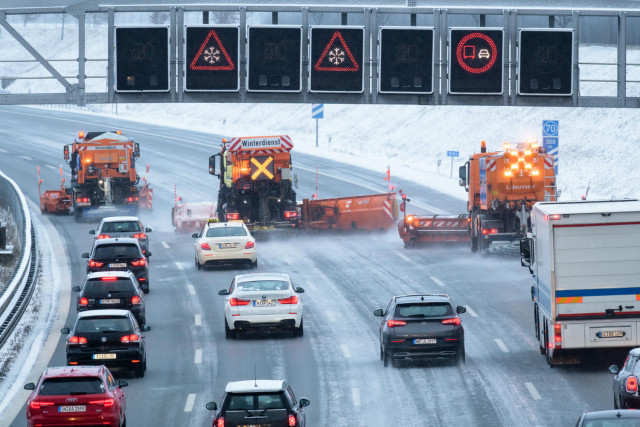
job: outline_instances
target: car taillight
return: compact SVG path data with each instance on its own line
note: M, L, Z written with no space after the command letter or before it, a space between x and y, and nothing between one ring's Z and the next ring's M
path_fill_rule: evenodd
M398 320L391 319L387 321L387 325L389 328L393 328L399 326L403 326L407 324L407 322Z
M632 392L634 393L638 391L638 382L636 377L635 376L631 376L627 378L626 383L626 391L628 392Z
M84 297L82 297L81 299L80 297L79 304L82 306L87 306L88 304L88 298Z
M244 306L249 304L250 302L250 300L246 300L235 298L231 298L230 301L230 305L233 306Z
M298 296L294 295L293 296L286 298L282 299L278 299L279 303L284 304L297 304L298 302Z
M94 261L95 260L90 260L88 264L89 267L92 268L102 267L104 264L105 263Z
M125 343L138 342L139 340L139 335L137 334L132 334L130 335L126 335L121 337L121 343Z
M209 244L205 242L205 243L200 243L201 249L206 250L211 250L211 248Z
M76 199L78 203L79 202L89 202L89 198L87 197L81 198L83 197L80 197Z
M441 321L442 324L451 325L456 325L456 326L461 324L460 318L448 318L450 319L445 319Z
M138 233L134 235L133 238L140 239L145 239L147 237L145 233Z
M285 218L289 219L296 218L298 215L297 211L285 211L284 214Z
M30 408L33 409L40 409L41 407L52 406L56 404L54 402L44 401L37 401L35 400L30 402Z
M219 417L221 418L218 418L217 422L216 427L223 427L225 426L224 417Z
M103 405L106 408L114 406L115 402L114 399L110 398L108 399L103 399L99 400L89 401L89 404Z
M236 213L227 213L226 216L227 220L238 220L239 218L239 213L235 212Z
M134 304L140 304L140 300L141 301L139 296L133 296L131 300L131 303Z
M498 229L494 228L490 229L482 229L482 234L485 235L492 234L496 234L500 231Z
M97 239L106 239L110 238L110 236L105 234L99 234L97 237Z
M253 241L248 241L245 246L245 249L249 249L254 247L255 246L255 242Z
M295 416L291 414L289 414L288 419L288 425L291 427L295 427L297 425Z
M146 265L146 259L142 258L142 259L135 261L131 261L131 265L134 266L142 266Z
M87 344L87 338L85 337L73 336L69 338L69 343L72 344Z
M561 327L562 325L557 324L555 325L554 326L554 345L557 349L562 347L562 338Z

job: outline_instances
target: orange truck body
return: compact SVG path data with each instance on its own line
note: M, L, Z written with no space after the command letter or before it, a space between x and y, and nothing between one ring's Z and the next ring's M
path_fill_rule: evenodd
M395 193L369 195L315 200L304 199L300 206L300 228L305 229L351 231L358 230L363 231L386 230L394 226L398 218L398 207Z
M404 220L398 222L398 230L401 238L407 248L413 247L420 243L453 242L466 242L470 241L469 215L464 214L456 216L442 216L438 215L434 216L405 215Z

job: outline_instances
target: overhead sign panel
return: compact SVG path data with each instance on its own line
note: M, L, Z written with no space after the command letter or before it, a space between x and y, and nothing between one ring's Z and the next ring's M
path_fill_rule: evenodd
M116 84L115 88L117 92L160 92L169 90L169 31L168 27L116 27L115 32L116 56Z
M185 91L235 91L239 90L238 54L239 50L239 27L235 26L186 26L185 73Z
M503 28L451 28L449 36L449 75L448 82L450 94L501 94L503 90Z
M519 29L519 45L518 95L551 95L568 96L572 94L573 90L573 29Z
M301 70L302 28L298 26L251 26L248 31L248 80L247 87L249 91L266 92L301 92Z
M407 27L380 27L380 56L378 91L384 93L428 94L433 92L433 56L434 34L433 28Z
M363 56L364 48L364 27L311 27L310 32L311 55L310 60L310 92L320 92L361 93L364 89Z

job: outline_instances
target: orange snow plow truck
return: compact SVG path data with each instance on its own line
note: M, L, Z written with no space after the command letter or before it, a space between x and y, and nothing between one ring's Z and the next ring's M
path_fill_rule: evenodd
M292 174L291 150L294 144L288 135L275 136L247 137L234 137L228 142L224 138L220 153L209 157L209 173L218 177L220 181L217 204L218 220L223 221L243 221L254 234L261 234L273 230L295 231L299 230L365 230L388 229L394 226L398 218L395 193L316 200L304 199L302 204L297 205L294 185L298 178ZM220 166L215 168L218 157Z
M467 214L452 217L405 215L404 221L399 223L399 231L406 247L411 247L420 242L453 241L470 241L472 251L483 251L494 241L515 241L525 236L530 229L530 213L533 205L539 201L556 201L555 169L552 155L547 154L534 142L503 143L503 151L486 152L486 141L482 141L480 153L473 154L464 166L459 167L460 184L468 191Z

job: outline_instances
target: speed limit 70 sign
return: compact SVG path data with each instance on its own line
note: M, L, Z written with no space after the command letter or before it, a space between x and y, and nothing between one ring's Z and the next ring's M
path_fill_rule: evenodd
M558 136L559 132L559 121L555 120L556 121L548 120L543 120L543 136L556 137Z

